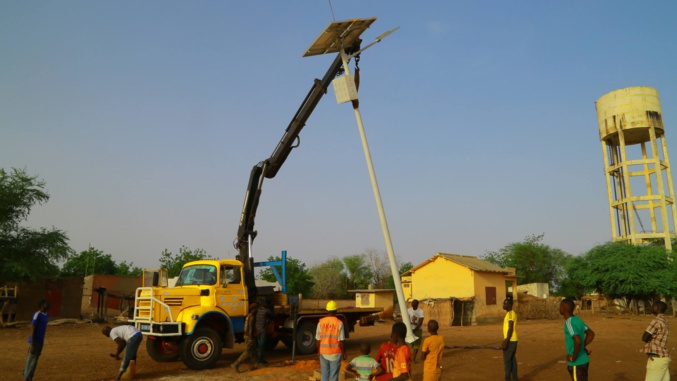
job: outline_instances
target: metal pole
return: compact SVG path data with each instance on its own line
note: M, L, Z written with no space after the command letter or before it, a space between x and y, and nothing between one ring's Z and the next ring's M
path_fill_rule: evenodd
M417 339L413 333L408 314L402 288L401 280L398 268L383 206L377 181L363 124L359 107L354 107L355 114L370 177L373 191L380 219L383 234L389 259L390 265L395 287L402 319L407 328L407 333L406 342L411 343ZM347 56L342 48L341 55L343 62L344 70L347 75L350 75Z

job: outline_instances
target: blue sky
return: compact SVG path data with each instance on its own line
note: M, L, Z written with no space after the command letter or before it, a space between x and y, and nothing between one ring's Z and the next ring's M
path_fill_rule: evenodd
M204 249L212 256L230 259L251 166L270 155L315 78L322 77L334 58L330 55L301 58L302 53L333 18L327 1L117 1L7 1L0 4L0 166L24 168L46 181L51 200L33 209L26 226L63 228L78 253L90 245L141 267L156 267L163 248L177 253L180 246ZM365 44L384 31L400 26L398 31L361 55L361 109L396 254L401 260L419 263L437 251L478 256L534 234L545 234L544 242L576 255L611 239L603 166L594 102L606 92L629 86L652 86L660 93L670 155L677 159L677 106L675 2L589 1L552 2L464 1L399 2L395 1L332 1L336 20L374 16L379 19L363 35ZM255 258L260 259L284 251L311 266L332 258L385 247L354 115L349 104L337 105L331 87L303 130L300 142L276 177L265 182L256 222Z

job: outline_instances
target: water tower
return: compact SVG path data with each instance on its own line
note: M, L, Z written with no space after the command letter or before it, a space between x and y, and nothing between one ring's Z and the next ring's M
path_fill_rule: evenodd
M655 88L639 86L625 88L613 91L604 95L597 100L596 105L610 210L610 218L613 241L620 241L634 244L663 242L668 250L672 249L671 240L676 230L675 217L677 213L667 147L659 97Z

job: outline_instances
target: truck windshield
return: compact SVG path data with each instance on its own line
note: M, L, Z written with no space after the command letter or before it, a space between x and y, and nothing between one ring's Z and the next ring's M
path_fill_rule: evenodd
M217 274L216 267L211 265L191 265L183 268L176 283L176 286L185 285L216 285Z

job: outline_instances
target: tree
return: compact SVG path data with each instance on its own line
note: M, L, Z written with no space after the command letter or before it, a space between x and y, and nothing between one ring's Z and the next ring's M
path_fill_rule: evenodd
M188 262L205 259L211 259L204 249L195 249L194 251L183 245L179 250L179 253L175 255L166 249L162 253L159 261L161 268L168 269L168 277L173 277L178 276L184 264Z
M566 275L562 280L558 289L555 294L559 296L577 298L589 293L595 289L587 287L582 283L582 279L584 279L587 273L587 267L588 265L586 259L582 256L577 256L569 259L565 265L565 273Z
M109 275L133 275L138 276L142 275L142 269L133 266L133 262L128 264L125 260L119 264L112 258L111 254L107 254L102 251L90 246L87 250L83 251L76 255L71 255L62 266L60 276L86 276L94 274Z
M414 267L414 265L410 262L405 262L401 264L399 268L399 272L400 276ZM386 288L393 289L395 288L394 278L393 278L392 274L387 278Z
M372 283L373 275L369 266L365 261L366 257L364 254L356 254L358 255L347 256L343 258L344 268L347 274L346 278L347 282L346 286L348 290L353 289L365 289Z
M366 262L369 266L373 276L373 283L375 288L380 289L387 288L389 278L393 278L392 277L388 255L386 251L373 249L367 249L364 254Z
M340 259L333 257L321 264L313 267L309 271L314 284L312 288L312 297L323 299L342 299L348 296L346 285L346 276L344 272L344 264Z
M674 295L677 291L675 257L660 246L639 246L617 242L595 246L583 256L584 263L580 263L576 272L572 273L572 282L586 288L593 289L612 298L623 298L627 301L654 298L660 295Z
M45 189L46 183L35 176L28 175L26 171L13 168L10 173L0 168L0 284L11 281L18 281L26 278L36 279L58 275L58 262L65 259L72 251L68 245L68 238L64 232L53 227L49 230L45 228L33 229L20 226L21 222L26 220L34 204L45 204L49 199L49 195Z
M79 254L70 256L61 269L61 276L85 276L94 274L107 275L113 275L117 274L117 264L112 258L111 254L106 254L102 251L90 246L87 250L83 251Z
M141 276L142 276L144 270L140 268L133 265L133 262L128 263L125 261L123 261L117 265L117 269L116 274L118 275Z
M287 257L287 267L286 271L287 279L287 293L290 295L298 295L299 293L305 295L310 295L313 285L313 281L308 269L306 267L305 263L301 262L300 260ZM271 268L264 268L259 274L259 278L271 282L275 282L277 280ZM270 256L267 261L280 261L282 257L278 256ZM277 273L281 276L279 269Z
M501 249L498 252L490 251L480 258L503 268L511 267L516 269L519 284L538 283L548 283L551 290L556 290L559 286L565 274L564 267L571 255L559 249L551 247L542 243L544 234L539 235L532 235L525 238L524 242L511 243Z

